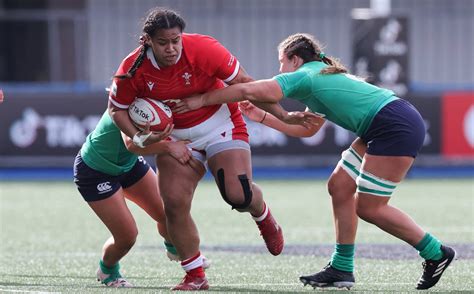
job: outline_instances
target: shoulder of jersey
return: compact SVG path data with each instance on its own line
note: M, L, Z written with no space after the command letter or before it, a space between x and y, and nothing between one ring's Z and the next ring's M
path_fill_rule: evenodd
M140 46L135 49L126 57L124 59L122 63L123 66L127 67L127 70L132 65L140 53L142 46ZM146 56L145 57L146 59Z
M218 44L217 40L210 36L198 34L191 34L183 33L183 48L186 56L191 63L197 65L201 64L208 58L202 58L209 55L210 49L214 45Z
M123 60L119 68L118 73L124 73L128 72L139 55L141 51L142 46L139 46L134 50L126 57ZM138 67L137 71L132 79L134 79L139 76L140 76L140 72L143 71L143 64L147 63L148 58L147 58L146 54L145 54L142 66Z

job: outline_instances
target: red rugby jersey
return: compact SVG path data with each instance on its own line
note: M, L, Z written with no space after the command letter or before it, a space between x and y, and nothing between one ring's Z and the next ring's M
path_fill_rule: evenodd
M141 65L137 70L132 78L120 79L114 79L109 95L109 100L118 108L126 109L136 97L146 97L159 100L170 106L174 103L172 99L180 99L224 87L224 82L228 82L235 78L239 70L239 62L225 47L212 37L198 34L188 34L182 33L183 50L180 57L175 65L161 68L157 65L151 48L148 48L147 53ZM206 120L217 111L220 105L211 105L196 110L181 114L174 113L174 124L177 129L192 127ZM127 72L140 52L140 46L123 60L116 74L119 75Z

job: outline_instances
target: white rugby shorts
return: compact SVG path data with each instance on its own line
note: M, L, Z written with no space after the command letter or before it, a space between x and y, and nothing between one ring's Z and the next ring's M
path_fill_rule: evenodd
M248 134L246 124L236 102L230 104L222 104L218 111L202 123L192 127L184 129L174 129L170 137L173 141L188 140L192 142L188 146L192 152L194 157L199 160L205 165L207 159L220 152L233 149L241 149L250 150Z

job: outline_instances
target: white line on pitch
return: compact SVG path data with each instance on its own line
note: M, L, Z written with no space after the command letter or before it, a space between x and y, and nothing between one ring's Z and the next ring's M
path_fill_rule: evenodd
M4 292L8 292L23 293L36 293L41 294L46 293L51 294L56 293L54 294L59 294L62 292L53 292L37 291L20 290L12 289L1 289L0 287L0 291Z

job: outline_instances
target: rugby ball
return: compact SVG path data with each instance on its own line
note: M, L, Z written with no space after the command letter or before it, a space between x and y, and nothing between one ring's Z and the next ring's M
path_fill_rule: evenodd
M160 132L164 130L168 125L173 123L172 111L168 106L157 100L146 98L136 98L133 103L129 107L128 112L131 119L134 124L138 129L143 130L147 122L150 122L150 130L153 132Z

